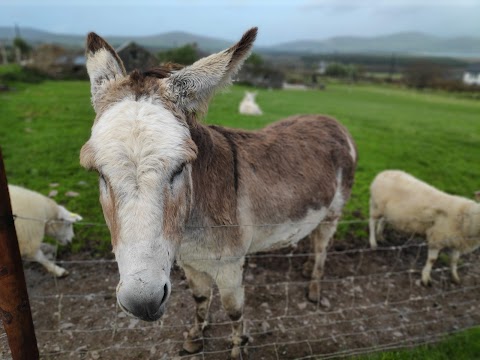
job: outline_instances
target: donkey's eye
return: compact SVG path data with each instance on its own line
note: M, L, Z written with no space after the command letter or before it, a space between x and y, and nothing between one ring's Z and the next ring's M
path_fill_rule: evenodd
M170 181L172 184L175 180L177 178L182 174L185 168L186 164L184 163L183 163L173 172L171 177Z
M101 173L99 173L99 181L101 189L105 191L107 190L107 183L105 178L103 174Z

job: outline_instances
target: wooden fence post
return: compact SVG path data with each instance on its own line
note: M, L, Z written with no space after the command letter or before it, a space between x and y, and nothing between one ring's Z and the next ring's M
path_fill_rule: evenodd
M2 320L7 337L13 360L37 360L39 356L25 280L20 252L14 224L4 164L1 149L0 150L0 316Z

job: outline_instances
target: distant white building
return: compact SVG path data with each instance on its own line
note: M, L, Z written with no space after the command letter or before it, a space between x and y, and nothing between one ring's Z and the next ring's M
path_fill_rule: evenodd
M480 64L471 64L465 71L463 77L463 81L465 84L472 85L480 85Z
M323 75L327 72L326 71L328 64L326 61L320 61L316 70L316 73L322 75Z

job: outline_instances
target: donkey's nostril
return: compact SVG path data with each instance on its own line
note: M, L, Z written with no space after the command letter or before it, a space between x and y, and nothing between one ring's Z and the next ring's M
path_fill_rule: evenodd
M167 282L164 286L164 293L161 301L160 304L163 305L166 301L168 297L169 293L169 287Z

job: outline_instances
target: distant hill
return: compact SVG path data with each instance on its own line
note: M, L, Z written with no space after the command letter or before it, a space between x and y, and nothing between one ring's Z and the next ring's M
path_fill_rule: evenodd
M480 56L480 37L463 37L445 38L417 32L408 32L374 37L364 37L350 36L334 37L322 40L298 41L283 43L270 47L269 50L283 52L288 48L290 52L315 54L322 53L394 53L415 55L467 57Z
M136 41L145 46L156 47L169 48L181 46L190 43L196 43L200 49L207 51L218 51L226 48L232 45L235 40L231 41L210 37L202 36L184 32L176 31L178 32L170 32L156 35L133 38L133 41Z
M480 57L480 37L458 37L448 38L435 36L417 32L407 32L373 37L345 36L314 40L301 40L254 49L259 52L275 52L305 54L342 53L388 54L392 53L410 55L444 56L461 57ZM128 41L134 41L141 45L156 51L161 49L175 47L194 42L204 51L211 52L222 50L234 43L235 39L230 41L218 38L202 36L184 32L170 32L156 35L135 37L121 36L104 36L107 40L117 47ZM66 47L79 48L84 46L85 36L53 33L31 28L21 28L21 35L29 42L34 44L47 43L55 43ZM0 41L11 40L14 35L12 27L0 27Z
M83 47L84 45L85 37L75 35L61 34L52 33L36 29L30 28L21 28L21 36L28 42L34 45L44 43L53 43L69 47ZM13 39L15 35L13 27L4 27L0 26L0 41L7 41Z
M129 41L134 41L143 46L156 50L164 48L170 48L184 45L188 43L196 43L200 49L211 52L218 51L226 48L232 44L234 40L230 41L182 32L167 32L169 33L147 36L134 36L130 37L126 36L111 36L105 35L105 37L115 48ZM21 28L21 35L26 41L35 45L43 43L53 43L64 46L74 48L80 48L84 46L86 35L57 34L31 28ZM13 28L0 26L0 41L6 41L14 37L14 32Z

